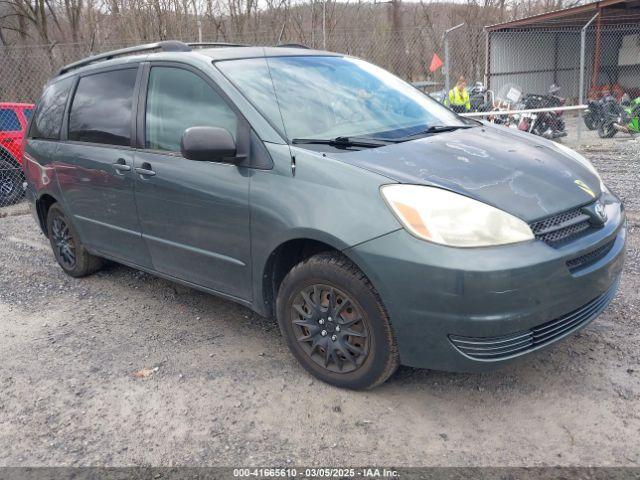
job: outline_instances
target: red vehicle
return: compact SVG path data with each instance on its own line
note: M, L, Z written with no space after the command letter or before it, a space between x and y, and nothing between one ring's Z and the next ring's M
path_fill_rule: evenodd
M34 104L0 102L0 206L14 203L23 196L23 177L21 168L22 160L22 142L28 122L32 115Z

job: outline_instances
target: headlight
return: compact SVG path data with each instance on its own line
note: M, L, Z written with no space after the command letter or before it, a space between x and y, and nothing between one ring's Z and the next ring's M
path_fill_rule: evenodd
M601 191L604 192L606 191L606 187L599 173L589 160L587 160L584 156L560 143L556 143L555 146L562 152L569 156L576 161L589 170L592 174L596 176L599 182Z
M523 221L503 211L483 203L443 189L424 186L395 184L383 186L381 190L382 195L402 224L410 233L424 240L454 247L478 247L500 245L526 241L534 239L534 235L528 225Z

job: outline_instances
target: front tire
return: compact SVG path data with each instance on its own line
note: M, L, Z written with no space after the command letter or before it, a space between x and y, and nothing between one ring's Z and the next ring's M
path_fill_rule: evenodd
M54 255L58 263L67 274L73 277L82 277L93 273L100 269L103 265L102 259L89 253L83 245L76 230L65 214L63 210L57 203L50 207L47 217L47 232Z
M600 138L611 138L616 135L617 131L613 124L614 123L606 122L602 122L598 127L598 134Z
M320 380L339 387L354 389L372 388L384 382L398 368L399 360L395 339L389 318L376 291L364 274L346 258L336 253L326 253L316 255L298 264L285 277L280 287L276 302L277 316L281 331L291 351L304 368Z
M594 114L590 112L583 117L584 122L586 126L589 130L594 130L598 128L598 121L596 118L595 114Z

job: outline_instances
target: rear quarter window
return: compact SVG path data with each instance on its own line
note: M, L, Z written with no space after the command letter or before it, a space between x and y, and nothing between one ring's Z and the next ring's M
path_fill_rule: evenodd
M74 81L73 76L72 77L59 81L47 87L36 107L35 116L30 128L29 137L33 138L57 140L60 138L60 132L68 96ZM28 115L26 109L24 115Z
M14 110L5 108L0 108L0 131L5 132L14 132L21 131L21 125L17 115Z
M69 116L69 126L68 139L75 141L126 146L130 145L133 97L137 73L137 68L132 68L115 70L87 75L80 78L72 103Z

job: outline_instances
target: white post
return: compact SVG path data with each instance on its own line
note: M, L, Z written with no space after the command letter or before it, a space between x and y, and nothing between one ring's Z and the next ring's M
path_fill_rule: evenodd
M444 49L445 58L444 61L445 83L445 99L448 94L450 89L450 77L449 50L448 35L453 31L465 25L465 23L461 23L445 31L443 35Z
M585 67L586 34L587 29L598 16L597 12L584 26L581 31L580 61L579 84L579 104L581 105L585 103L584 93ZM578 112L577 141L580 144L582 131L582 112L580 109Z

